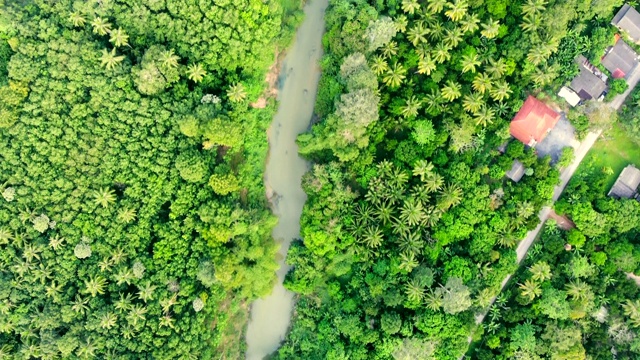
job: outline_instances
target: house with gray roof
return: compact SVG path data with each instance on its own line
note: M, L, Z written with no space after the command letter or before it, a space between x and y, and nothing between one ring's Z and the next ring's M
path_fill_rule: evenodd
M525 172L525 168L523 164L519 161L518 160L514 160L512 167L506 174L506 178L507 177L515 182L519 182L523 176Z
M581 65L579 75L574 78L569 87L574 90L582 100L598 100L602 94L606 91L607 87L606 83L599 77Z
M633 7L628 4L625 4L612 19L611 24L615 26L620 30L624 32L637 44L640 40L640 13Z
M614 78L627 78L632 72L638 64L638 56L632 48L625 42L621 39L619 39L614 46L610 48L601 61L602 65L608 70L609 70Z
M607 195L616 198L634 198L638 195L637 190L640 183L640 170L633 165L629 165L625 167Z

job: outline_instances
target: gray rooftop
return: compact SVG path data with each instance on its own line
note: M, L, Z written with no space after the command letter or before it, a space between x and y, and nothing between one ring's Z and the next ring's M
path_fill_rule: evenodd
M612 20L611 24L626 32L633 41L636 42L640 41L640 13L633 7L626 3L618 12Z
M590 71L585 68L581 66L579 75L574 78L569 86L580 96L581 99L585 100L598 99L606 89L606 83L601 79Z
M515 182L519 182L523 176L525 171L525 167L524 166L520 161L516 160L514 160L512 167L506 174L507 177Z
M637 189L640 184L640 170L633 165L629 165L625 167L609 192L607 196L612 196L616 198L630 198L634 197L637 193Z
M637 55L631 47L622 40L618 40L608 53L604 57L601 62L604 67L611 72L613 76L617 78L624 77L626 78L638 64Z

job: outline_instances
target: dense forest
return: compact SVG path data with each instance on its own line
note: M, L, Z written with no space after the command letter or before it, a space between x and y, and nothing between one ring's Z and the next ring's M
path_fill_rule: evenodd
M0 318L0 358L87 359L208 359L216 356L241 357L243 322L236 324L230 320L249 301L269 292L275 279L275 246L269 234L276 221L267 207L261 175L267 151L265 131L276 108L272 99L263 106L249 106L263 95L265 73L274 59L275 49L289 43L301 14L299 7L275 1L115 0L63 1L35 0L31 1L0 1Z
M515 247L539 222L538 211L550 202L561 169L572 161L570 150L554 161L509 138L509 122L530 94L549 99L578 72L574 58L581 53L597 66L606 46L614 44L615 29L609 23L622 1L466 0L332 1L326 15L325 53L316 107L319 121L298 139L301 154L315 163L302 183L309 197L302 216L301 240L292 245L287 261L294 266L284 285L299 295L291 331L276 358L285 359L457 359L464 355L485 359L563 359L610 358L613 350L621 358L637 358L640 351L637 344L638 289L625 273L633 273L639 266L635 238L640 225L638 201L609 199L603 176L611 171L598 167L582 168L554 209L574 220L574 230L562 230L551 220L523 263L517 264ZM568 112L580 139L589 128L610 126L616 118L596 103ZM516 159L525 166L525 176L517 183L504 176ZM605 101L627 89L614 83ZM515 271L515 275L501 294L502 280Z

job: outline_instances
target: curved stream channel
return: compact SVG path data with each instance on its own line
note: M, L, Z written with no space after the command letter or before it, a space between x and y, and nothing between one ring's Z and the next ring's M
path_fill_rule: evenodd
M291 240L299 237L300 225L300 217L306 196L301 187L301 178L308 169L310 165L298 156L298 149L295 141L298 135L307 130L312 116L320 73L318 62L322 54L321 40L324 30L324 12L328 4L328 0L309 0L304 9L305 18L297 32L296 38L285 59L281 71L279 99L279 107L268 132L270 152L266 167L265 182L267 193L271 200L274 214L280 219L272 234L274 239L281 244L277 257L280 267L277 273L278 280L272 292L268 297L256 300L251 307L251 313L246 335L248 360L261 360L279 347L287 332L293 307L293 294L285 289L282 284L289 267L284 263Z

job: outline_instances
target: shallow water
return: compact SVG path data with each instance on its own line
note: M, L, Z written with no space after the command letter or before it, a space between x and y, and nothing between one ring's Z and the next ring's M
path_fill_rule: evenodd
M305 20L298 29L295 42L288 52L281 70L279 101L279 108L274 118L269 131L270 152L266 167L265 182L267 193L271 200L274 213L279 219L279 223L273 230L273 238L281 245L277 258L280 268L277 272L278 281L270 295L265 298L257 300L251 305L251 313L246 335L248 360L261 360L279 347L287 332L293 307L293 294L285 289L282 283L289 268L284 262L291 240L299 237L300 225L300 217L306 196L301 187L301 178L308 169L309 164L298 156L298 150L295 141L298 135L307 130L312 116L320 73L318 63L322 53L321 37L324 31L324 12L328 4L328 0L310 0L305 7Z

